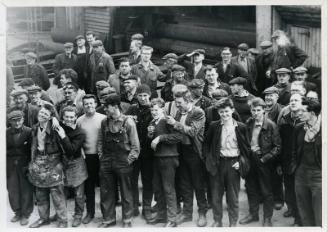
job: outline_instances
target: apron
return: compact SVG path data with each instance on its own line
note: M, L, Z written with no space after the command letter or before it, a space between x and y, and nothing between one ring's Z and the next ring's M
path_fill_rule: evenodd
M76 187L82 184L88 177L88 175L85 161L83 157L81 156L77 158L73 159L69 159L64 156L63 161L65 178L64 181L65 186L72 187Z

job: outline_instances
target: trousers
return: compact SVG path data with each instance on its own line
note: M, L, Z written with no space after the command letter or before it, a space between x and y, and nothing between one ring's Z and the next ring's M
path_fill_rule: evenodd
M88 178L86 179L84 189L85 187L86 205L87 213L91 215L92 216L94 216L95 212L95 189L98 184L99 180L99 159L97 154L86 154L86 156L85 160L88 174Z

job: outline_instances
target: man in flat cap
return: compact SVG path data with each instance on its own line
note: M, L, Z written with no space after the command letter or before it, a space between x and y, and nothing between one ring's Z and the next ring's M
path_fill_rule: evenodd
M205 77L204 70L204 66L203 61L205 58L205 50L203 49L197 49L188 54L184 54L184 55L180 57L181 66L182 64L186 69L187 75L188 73L189 80L195 79L203 79L203 81ZM191 61L185 60L186 57L190 57L191 59Z
M238 45L238 55L231 58L231 63L236 63L242 67L248 75L248 80L246 89L248 89L252 94L256 94L257 90L255 83L257 76L257 71L256 67L255 60L248 57L247 55L249 47L246 43L242 43Z
M28 219L33 210L33 188L31 184L28 180L26 174L28 164L31 158L31 144L32 140L31 128L24 125L24 113L19 110L13 110L8 115L8 121L10 126L6 131L6 136L7 162L6 166L7 170L7 188L9 197L9 201L11 208L16 215L9 221L14 222L19 222L23 226L28 224Z
M152 181L153 175L153 151L151 148L151 139L147 136L148 132L148 127L153 118L152 118L150 110L150 101L151 91L148 85L142 84L137 87L136 92L137 103L131 105L125 115L130 115L134 116L137 128L141 148L139 158L134 162L133 171L132 183L133 187L134 211L134 216L137 216L139 212L138 205L139 201L139 197L138 178L141 172L142 186L142 213L144 217L147 222L152 218L151 210L151 206L153 195Z
M83 35L78 35L77 37L76 35L75 41L77 45L78 46L74 48L73 52L77 57L76 67L76 71L78 75L77 83L81 89L85 89L86 82L87 76L87 68L89 53L89 47L86 47L85 44L85 39Z
M290 41L290 40L284 31L280 30L277 30L273 33L272 38L273 46L274 58L271 69L272 73L273 72L278 69L284 67L290 69L294 69L299 66L301 66L308 57L308 55L295 44Z
M32 127L36 122L37 124L37 117L39 109L37 106L34 106L29 103L28 102L28 91L23 89L21 90L13 90L11 93L12 98L14 103L10 110L10 111L15 110L19 110L23 112L24 114L24 125L28 127Z
M59 85L57 86L62 87L59 82L59 77L60 79L59 72L63 69L76 69L77 61L77 56L71 52L73 52L73 47L74 47L72 42L66 42L64 45L64 53L63 53L56 55L54 64L53 65L53 70L55 74L55 77L54 84Z
M256 60L256 59L259 54L259 50L255 48L250 48L249 47L247 56L252 59L255 60Z
M231 51L229 47L224 47L222 51L221 52L222 61L215 64L219 77L221 81L227 83L231 80L236 77L241 77L248 78L248 74L247 73L238 63L232 62L231 61L232 55Z
M32 80L34 79L28 78L24 78L20 80L22 81L18 83L18 86L22 88L23 89L27 90L29 87L33 87L36 86L34 81ZM51 97L48 91L46 91L42 89L41 90L41 99L45 101L47 101L51 103L53 102Z
M24 68L24 78L29 78L33 79L34 83L39 86L44 90L46 90L50 87L50 83L46 69L41 65L37 63L37 56L36 54L32 52L29 52L25 54L26 64L27 64Z
M204 80L200 79L192 79L188 84L188 88L191 93L191 97L192 99L193 105L199 107L204 111L207 107L211 106L211 99L203 95L203 91L205 84Z
M138 76L132 74L126 79L125 79L123 84L125 89L125 92L121 94L121 101L124 102L131 104L135 104L139 101L137 101L137 96L136 91L139 84L139 80Z
M38 86L32 86L28 88L27 89L28 93L31 104L40 108L44 105L47 101L42 100L41 97L41 93L42 89Z
M210 65L207 65L205 69L205 76L206 84L203 91L203 95L207 97L212 99L212 93L216 91L218 89L222 89L226 91L227 91L228 94L231 94L231 91L229 85L221 81L217 72L217 70L214 66Z
M90 59L89 67L91 72L91 77L89 80L88 85L90 88L91 93L96 93L96 89L95 86L96 82L102 80L107 81L110 74L114 74L116 70L113 61L112 57L107 53L105 52L102 41L101 40L97 40L92 43L92 46L94 50L93 54L91 54Z
M279 89L279 96L278 103L285 106L288 105L290 99L291 93L291 89L290 78L291 70L290 70L286 68L280 68L275 71L275 72L277 76L277 82L274 86Z
M261 51L262 51L258 56L256 60L257 74L256 85L259 93L262 93L263 90L273 85L273 80L270 76L271 71L271 67L273 60L273 52L272 45L271 41L262 41L260 44Z
M160 71L159 67L152 63L151 59L153 51L153 48L148 46L142 46L141 51L141 60L139 63L132 66L132 74L133 74L139 77L142 84L147 84L150 88L152 93L152 97L156 97L158 95L156 91L157 91L157 81L165 81L165 75Z
M248 118L252 117L251 116L251 113L250 108L247 102L255 97L245 89L245 86L247 81L245 78L241 77L237 77L228 82L229 83L232 94L232 98L234 105L235 109L239 114L241 118L242 122L246 122Z
M178 57L175 53L168 53L162 57L163 62L164 60L162 71L166 76L166 81L172 79L172 68L176 63L177 65Z
M293 70L294 79L297 81L302 81L305 87L307 92L312 91L317 91L317 86L316 84L309 81L308 80L308 75L307 71L308 71L305 67L301 66L298 67L294 69Z
M109 84L117 90L115 91L119 94L123 94L125 91L124 85L123 84L125 79L127 79L131 74L131 65L130 60L126 57L124 57L120 59L119 64L119 69L113 74L109 76L108 81Z
M105 109L104 109L105 107L104 106L106 98L111 94L116 93L117 93L115 89L115 88L108 86L110 87L107 87L99 91L98 96L100 105L99 103L98 107L97 105L96 112L101 114L106 115Z

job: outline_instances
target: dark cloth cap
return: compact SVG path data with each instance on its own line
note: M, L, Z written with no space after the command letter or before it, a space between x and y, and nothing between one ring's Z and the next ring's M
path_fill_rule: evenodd
M146 84L141 84L141 85L137 87L136 94L146 93L150 95L151 95L151 91L150 87Z
M116 89L112 87L107 87L103 89L99 92L99 95L102 100L103 99L107 97L111 94L112 94L116 93Z
M96 84L96 88L97 88L103 89L110 86L109 83L103 80L99 80L101 81L97 81Z
M103 44L101 40L97 40L93 42L92 43L93 48L94 47L103 46Z
M169 53L162 57L163 60L169 59L173 59L177 60L178 58L178 56L174 53Z
M182 66L177 64L175 64L172 66L172 70L173 72L176 71L185 71L185 67Z
M79 87L77 83L73 82L68 82L63 86L63 90L68 89L68 88L70 89L74 88L73 89L75 88L76 92L79 88Z
M30 58L37 59L37 55L33 52L27 52L25 55L26 59L27 57Z
M265 94L273 94L274 93L279 94L279 89L274 86L270 86L272 87L267 88L262 92Z
M75 37L75 41L79 40L80 39L84 39L86 38L82 35L78 35Z
M20 86L31 86L35 84L34 80L31 78L23 78L22 81L17 85Z
M249 47L248 52L254 54L259 54L259 53L258 49L254 48L250 48Z
M94 31L89 30L88 31L87 30L85 34L87 35L90 34L94 35L95 34Z
M238 45L238 49L244 50L248 50L249 48L248 44L244 43L242 43Z
M272 46L272 42L267 40L262 42L261 41L260 46L262 48L267 48Z
M28 95L28 91L24 89L20 89L18 90L14 90L11 92L11 96L14 97L15 97L25 94L27 97Z
M35 86L28 87L27 89L28 93L30 93L41 92L42 90L40 87L35 85Z
M121 99L120 95L116 94L118 93L112 93L114 94L109 94L107 98L105 100L105 106L112 105L112 106L116 105L120 105L121 101Z
M291 70L290 70L286 68L280 68L274 71L278 74L285 73L291 73Z
M142 34L138 33L137 34L133 34L131 37L131 40L143 40L144 38L144 36Z
M205 83L202 79L192 79L194 80L190 80L192 81L188 83L188 87L191 88L200 88L204 87Z
M186 55L188 56L192 56L196 54L203 54L204 55L205 54L205 50L203 49L197 49L193 51L190 53Z
M72 44L74 43L68 42L67 41L64 45L65 48L73 48L74 45Z
M305 67L301 66L298 67L293 70L293 73L306 73L308 71Z
M135 75L130 75L125 79L124 80L124 81L131 80L133 80L138 81L139 77Z
M8 120L15 120L20 119L24 117L24 113L22 111L18 110L15 110L11 111L8 115Z
M245 85L247 81L245 78L241 77L237 77L235 78L230 81L229 82L230 85L237 84L241 85Z

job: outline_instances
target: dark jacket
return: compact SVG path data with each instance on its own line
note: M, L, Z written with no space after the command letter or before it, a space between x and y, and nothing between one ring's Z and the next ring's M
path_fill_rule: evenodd
M272 121L266 117L264 117L264 119L262 127L259 134L259 146L262 153L262 159L264 163L265 163L276 158L280 153L281 147L281 141L279 131L277 125ZM251 139L252 134L255 121L252 117L250 118L249 118L246 124L250 138ZM257 154L251 153L255 156Z
M266 111L266 114L269 119L276 123L277 123L277 120L280 113L283 108L283 106L281 104L277 103L268 111Z
M64 155L68 158L70 158L75 159L80 157L81 155L81 149L85 139L85 134L83 130L81 128L77 127L74 129L65 125L61 123L60 123L64 130L66 134L66 138L61 139L61 143L63 147L64 153Z
M282 105L288 105L290 101L291 93L291 84L287 84L287 86L285 87L280 87L279 84L278 84L274 85L274 86L279 89L279 98L277 102L281 104Z
M187 75L188 80L196 79L200 79L205 80L205 67L203 63L200 69L196 75L195 76L194 69L194 64L190 62L185 60L182 64L185 68L188 75L188 77Z
M32 78L36 85L37 85L43 89L43 90L47 90L50 86L50 84L47 72L45 68L41 65L36 63L37 64L30 65L26 65L24 68L24 78Z
M212 105L212 103L211 99L205 96L201 96L201 97L195 104L195 106L199 107L203 110L204 110Z
M218 170L220 159L221 138L222 130L222 126L221 121L213 121L210 125L207 133L205 139L203 147L203 151L205 159L206 167L208 171L211 175L215 176ZM240 122L237 122L237 127L236 125L235 130L239 151L240 149L240 155L248 159L250 154L250 143L247 129L246 125Z
M166 119L160 119L157 125L153 121L148 125L151 125L155 127L154 136L151 138L153 139L159 136L160 136L159 142L157 146L155 153L154 151L154 156L159 157L165 157L178 156L179 154L177 148L177 144L182 141L182 134L174 130L173 126L167 124Z
M224 90L230 95L232 94L229 85L223 82L222 83L219 79L220 84L218 88L216 89L220 89ZM209 96L208 88L208 84L206 83L203 90L203 95L209 98L213 98Z
M7 157L15 157L19 156L20 157L24 157L30 159L31 151L32 135L31 131L32 132L31 128L27 127L23 125L21 129L17 130L13 128L7 128L6 133ZM17 140L14 139L14 136L17 132L19 135Z
M267 78L266 75L267 70L269 70L270 69L273 62L273 54L271 53L267 55L261 54L260 53L256 59L257 74L256 83L257 88L259 93L262 93L264 89L265 89L273 85L273 79L271 78Z
M77 52L78 48L76 46L73 51L73 55L74 53L77 57L77 59L75 69L78 75L78 78L77 83L78 83L80 88L83 89L87 83L86 82L88 69L89 55L89 47L85 47L85 53L81 53L77 54Z
M202 149L202 145L204 138L205 115L204 111L201 108L194 106L193 106L192 110L189 112L185 120L185 125L177 121L174 127L176 130L189 137L191 141L194 151L198 153L201 158L203 158ZM182 114L178 111L175 117L175 119L180 119Z
M70 68L75 70L76 69L77 61L77 57L75 54L71 54L71 58L68 57L65 53L61 53L61 54L56 55L54 64L53 65L53 70L56 76L59 74L60 70L64 69L68 69Z
M274 71L277 69L282 68L286 68L290 69L291 67L294 69L299 66L303 64L304 62L308 57L308 55L296 45L295 44L291 44L291 45L284 48L279 48L277 52L274 55L274 61L272 65L272 71Z
M245 57L245 58L247 62L248 72L247 70L248 78L248 87L250 91L257 91L256 82L257 74L257 70L255 60L251 58L247 57ZM238 56L236 56L231 58L231 63L235 63L239 65L243 68L239 62L238 60ZM245 69L244 71L246 71Z
M232 96L232 98L234 105L235 110L237 111L241 118L242 122L246 122L251 116L250 106L248 104L249 101L255 97L251 94L247 95L249 96L242 96L242 97L235 95Z
M301 163L301 159L303 155L303 146L305 133L306 133L303 127L305 123L299 123L299 124L295 126L294 130L293 139L292 151L291 170L292 174L299 167ZM314 152L313 150L314 155L314 159L317 166L321 169L322 155L322 144L321 129L320 129L313 143L314 143Z
M248 75L244 69L238 64L234 63L231 62L227 67L225 73L224 71L222 62L218 62L215 66L219 75L220 80L228 84L230 80L231 80L236 77L242 77L248 79Z

